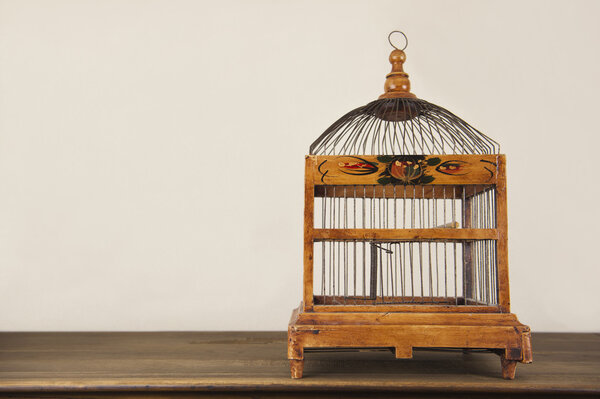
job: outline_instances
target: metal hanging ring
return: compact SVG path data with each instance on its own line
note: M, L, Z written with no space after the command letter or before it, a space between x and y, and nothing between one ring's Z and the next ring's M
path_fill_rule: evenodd
M404 50L407 48L408 44L408 40L406 35L401 31L392 31L388 36L388 40L390 44L394 49L403 51ZM404 47L401 49L400 49L393 44L391 38L391 36L395 33L399 33L404 37L405 43Z

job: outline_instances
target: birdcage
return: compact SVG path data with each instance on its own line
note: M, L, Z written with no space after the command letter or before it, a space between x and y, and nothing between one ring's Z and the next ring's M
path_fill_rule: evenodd
M408 76L403 70L405 52L395 47L389 58L393 70L386 77L384 94L373 102L347 113L322 134L310 147L305 170L304 257L303 301L293 313L289 326L288 354L293 378L302 378L304 353L325 348L390 348L397 358L410 358L414 348L455 348L459 350L486 350L500 354L503 378L514 379L517 362L529 363L532 359L529 327L522 325L510 311L507 253L506 162L496 142L445 109L416 97L410 90Z

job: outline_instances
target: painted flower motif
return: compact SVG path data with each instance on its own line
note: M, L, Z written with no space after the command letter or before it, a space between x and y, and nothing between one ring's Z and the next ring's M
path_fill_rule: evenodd
M423 161L421 160L416 161L406 160L403 161L399 160L395 160L390 164L389 169L390 175L396 179L404 183L407 183L413 180L417 179L423 175L424 169L422 165Z
M432 182L435 178L427 173L427 167L438 165L441 161L438 157L427 158L422 155L402 155L400 156L378 156L378 161L387 164L386 168L382 171L378 180L378 184L400 184L404 185L415 184L427 184Z

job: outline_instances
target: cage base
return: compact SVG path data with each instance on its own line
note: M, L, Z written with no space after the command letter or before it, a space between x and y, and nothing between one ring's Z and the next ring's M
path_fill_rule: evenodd
M290 364L292 378L302 378L305 349L326 348L394 348L396 358L412 358L413 348L444 348L489 349L501 356L502 378L514 380L517 362L532 363L532 353L529 327L520 323L515 315L510 313L427 313L405 312L370 312L360 313L338 312L303 312L301 306L294 310L288 328L288 357Z

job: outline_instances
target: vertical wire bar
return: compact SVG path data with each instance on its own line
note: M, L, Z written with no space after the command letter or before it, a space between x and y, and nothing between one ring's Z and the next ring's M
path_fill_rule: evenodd
M432 304L433 302L433 280L432 265L431 258L432 260L431 251L431 242L427 242L428 251L428 255L429 275L429 292L431 300Z
M485 241L480 239L480 249L481 265L480 263L481 271L481 282L482 286L481 288L482 296L481 301L486 303L487 297L486 284L487 274L485 268ZM482 186L479 195L479 216L480 224L481 228L485 228L485 204L484 200L485 196L485 186Z
M373 281L375 285L375 299L380 296L382 301L384 296L383 289L383 252L380 246L373 244L373 247L371 248L377 255L374 267L376 272L376 276L377 278ZM377 290L377 283L379 283L379 296ZM377 270L377 266L379 266L379 270Z
M454 258L454 286L455 304L458 305L457 279L457 245L456 241L453 242ZM452 225L455 226L456 224L456 186L452 186Z
M323 192L324 192L321 205L322 205L322 224L321 228L325 229L326 228L326 207L327 191L327 187L325 184L323 187Z
M431 220L430 203L429 199L426 199L425 196L425 185L423 185L423 201L425 201L426 205L427 213L426 211L427 217L427 227L431 227Z
M377 213L376 211L377 221L377 225L379 229L383 228L382 223L382 198L378 196L377 200L376 201L376 207ZM375 195L375 191L379 188L378 186L374 186L374 197ZM382 190L384 190L384 186L382 186Z
M485 298L484 302L487 303L489 299L489 286L488 279L489 275L488 266L487 240L483 240L482 243L483 263L484 277L484 282ZM484 229L488 227L488 220L487 215L488 211L487 206L487 189L485 186L482 195L482 216Z
M464 299L464 304L467 305L467 293L466 289L468 277L466 276L467 270L465 258L465 248L467 251L469 247L464 241L461 246L462 248L462 296ZM466 205L467 207L466 198L466 185L461 186L462 192L461 215L461 228L466 228L467 224L466 215Z
M394 253L392 250L392 243L388 243L389 259L390 276L391 282L390 280L391 288L391 296L395 298L395 279L394 270L395 272L394 263Z
M336 201L335 203L336 195L336 186L333 186L332 203L331 209L332 213L332 224L331 228L334 229L336 228L336 218L335 220L336 212Z
M492 277L494 282L493 287L492 293L493 297L493 304L496 305L498 304L498 265L496 261L496 241L492 241Z
M466 192L466 187L464 184L462 187L462 204L461 208L462 218L462 228L465 228L466 224L467 224L465 211L466 209L466 195L465 190Z
M421 297L420 299L422 303L425 297L424 283L425 277L423 273L423 242L419 240L419 278L421 285ZM425 218L424 216L425 210L424 205L425 207L424 199L425 187L423 184L421 187L421 198L417 204L419 208L419 225L421 228L425 228L424 222ZM417 191L416 190L417 186L413 186L413 190Z
M455 304L458 305L458 301L457 284L457 245L456 241L453 242L454 256L454 288L455 300Z
M341 281L342 281L341 274L341 266L342 262L341 261L342 253L341 248L342 246L340 241L336 241L337 247L337 292L336 296L340 298L342 290Z
M435 243L435 254L436 284L436 297L439 297L439 253L438 255L439 250L439 246L437 240ZM435 192L435 185L432 185L432 192L433 212L432 210L433 216L433 225L434 227L439 225L437 214L437 200Z
M479 283L480 276L479 269L479 256L478 245L479 241L475 240L473 243L473 260L474 280L473 284L474 288L474 294L473 296L476 301L478 301L481 294ZM472 228L479 228L478 223L478 201L477 194L479 185L473 185L472 208L472 223L471 221Z
M394 243L394 249L395 247L394 256L394 277L396 284L396 286L393 292L394 297L396 297L398 293L398 286L399 282L398 271L398 265L399 253L400 249L399 247L399 243Z
M371 271L370 276L370 299L376 302L377 296L377 284L378 280L377 273L377 248L373 241L370 244Z
M479 254L480 260L479 258L480 266L480 276L481 290L480 288L481 296L480 301L484 303L486 298L485 285L485 273L484 264L485 260L484 253L484 244L483 240L479 240Z
M325 252L326 242L322 240L322 278L321 295L325 298L326 276L326 264L325 259L326 255ZM323 186L324 194L322 200L322 228L326 228L326 206L327 190L327 186Z
M335 241L329 241L329 256L330 260L329 265L329 295L332 304L335 293ZM333 192L331 198L329 209L329 228L335 228L335 190L336 186L332 187Z
M330 219L329 224L329 228L333 229L334 227L334 217L335 211L334 213L335 207L335 202L334 202L336 186L333 186L332 190L333 190L332 196L330 201L329 218Z
M380 213L379 211L380 219L380 228L387 228L387 211L386 206L387 204L385 192L386 191L386 187L384 184L382 187L382 199L381 197L379 201L380 207ZM382 224L382 213L383 215L383 220L384 224ZM382 206L383 204L383 208L382 210Z
M493 189L492 198L492 202L493 214L492 212L493 218L493 228L497 228L497 215L496 196L496 187L494 184Z
M477 301L479 294L478 284L477 284L479 276L478 275L478 268L477 270L478 260L477 241L475 240L472 244L472 273L473 277L472 286L473 286L472 291L472 300Z
M319 277L321 278L321 282L320 291L315 285L313 288L315 296L320 293L320 297L324 297L325 277L325 262L323 262L325 255L325 248L326 242L322 241L318 243L315 241L314 246L315 247L314 252L317 253L318 246L320 245L322 257L315 256L314 269L314 277L316 282L318 278L317 275L318 268L317 270L317 263L320 263L320 270Z
M410 271L411 291L411 301L414 302L415 295L414 294L414 269L413 260L414 256L413 246L414 242L409 242L409 253Z
M492 270L491 247L491 240L486 240L486 269L487 277L486 281L487 285L488 295L486 303L487 305L491 305L493 300L492 275Z
M488 301L490 305L493 303L493 295L494 297L493 288L493 261L492 252L493 240L488 240L488 262L489 284L489 299Z
M421 186L422 190L420 204L420 220L421 228L425 228L426 227L425 220L425 186L423 185Z
M421 292L420 290L421 302L423 299L424 295L423 268L422 246L422 241L418 242L419 255L419 259L420 279L420 286Z
M377 296L381 298L380 303L382 303L385 301L386 285L386 270L384 264L386 263L386 259L385 252L383 248L384 243L378 243L378 255L379 253L378 261L379 273L378 271L379 285L379 289L380 291Z
M472 188L471 210L471 219L470 224L471 228L476 228L475 219L475 215L476 211L475 206L475 199L476 185L473 185Z
M363 297L367 297L366 286L366 242L362 240L362 270L363 274L362 283L362 289ZM362 211L362 229L366 228L366 186L363 185Z
M336 246L335 241L331 241L331 246L330 250L331 254L331 293L330 293L332 301L335 295L336 289L335 283L336 273L335 267L336 261ZM336 204L335 200L336 194L336 186L333 186L333 191L331 201L331 224L330 228L335 230L336 225L335 214Z
M332 242L328 240L327 242L328 246L327 261L327 277L328 277L327 281L327 285L326 294L328 300L331 295L332 289L331 290L332 278Z
M486 304L490 305L491 299L491 295L490 286L491 284L490 279L491 275L489 246L491 241L487 240L485 242L485 251L486 279Z
M488 210L489 224L489 228L495 228L493 219L494 209L492 205L493 190L493 186L488 189Z
M344 250L344 304L348 293L348 242L344 240L343 244ZM343 190L344 200L344 229L348 229L348 203L347 188L348 187L344 186L344 192Z
M388 248L389 252L388 254L389 258L390 272L389 270L391 288L390 295L390 302L396 302L397 278L396 274L397 270L396 257L395 242L388 242Z
M443 245L444 249L444 294L445 298L448 298L448 285L447 278L448 280L447 267L447 244L445 240ZM443 189L442 195L443 201L443 220L442 224L446 224L447 223L446 210L446 187L444 184Z
M406 284L405 275L405 255L406 251L405 247L405 243L401 242L398 245L400 253L399 255L400 257L400 269L401 291L401 295L403 299L402 300L404 301L406 296L405 289L405 282Z
M480 259L480 255L479 240L475 240L477 241L474 241L474 256L475 262L474 267L476 271L476 282L475 286L477 287L475 299L479 301L482 296L481 289L481 282Z
M436 259L435 258L436 277L436 297L440 297L439 290L439 242L435 241L435 253Z
M484 241L480 240L479 244L480 248L480 266L481 272L480 270L481 276L481 302L485 302L486 298L485 283L486 274L485 273L485 262L484 245Z
M406 189L406 185L403 185L403 205L402 209L403 211L403 215L402 228L406 228Z
M433 210L433 225L434 227L439 225L437 218L437 199L435 193L435 185L432 185L432 190Z
M371 204L371 228L375 229L376 227L375 220L376 222L376 203L375 199L376 195L376 186L372 186L373 191L372 195Z
M356 259L357 253L356 240L353 240L353 296L357 296L356 288L357 270L357 257ZM353 228L356 229L356 184L353 187Z
M412 186L413 194L412 200L411 203L411 228L414 228L415 226L415 195L416 189L415 191L415 186Z
M477 279L475 285L476 289L475 298L478 302L482 296L481 291L481 272L479 268L480 261L479 252L479 241L475 241L473 245L475 252L475 263L474 268ZM480 228L479 223L479 198L477 197L478 185L474 185L473 188L473 227Z
M485 240L485 251L486 285L486 302L488 306L491 301L491 281L490 248L490 244L489 240ZM487 188L485 193L486 223L486 228L491 228L491 214L490 193L491 189Z
M480 273L480 280L481 288L480 290L481 294L481 298L480 298L482 302L485 301L486 297L485 286L485 274L484 265L485 259L484 255L483 240L479 241Z
M494 250L493 252L494 246L494 240L489 240L489 258L490 280L490 298L489 305L493 305L495 304L495 300L494 283L495 285L494 276L495 272L494 261Z
M456 222L456 190L455 192L456 186L452 186L452 226L455 226Z
M485 260L485 241L481 240L480 244L481 268L481 272L482 278L481 282L482 286L482 302L485 302L487 298L486 299L487 294L486 289L486 284L485 279L486 281ZM483 224L483 219L482 222Z
M447 223L446 212L446 186L443 186L443 220L442 224L446 224Z
M484 228L483 219L483 211L482 194L484 189L485 191L485 186L481 185L481 192L479 192L477 196L478 200L478 222L479 228Z
M492 245L493 251L493 255L492 260L493 258L494 271L493 275L494 279L494 304L498 305L498 273L497 252L497 242L495 241L494 240Z
M473 222L472 227L477 229L480 228L479 223L478 225L479 207L478 198L477 193L479 185L475 185L474 187L473 200Z
M444 252L444 288L445 298L448 298L448 288L447 275L448 277L447 270L447 245L446 241L443 242Z
M394 207L394 229L397 229L397 202L396 189L396 185L394 185L393 188Z
M378 255L378 259L377 266L379 267L378 274L379 288L380 290L378 294L381 298L381 302L385 301L384 300L385 293L384 292L384 280L385 274L383 269L383 265L385 261L384 256L384 252L380 246L377 246Z
M332 254L333 252L332 259L333 260L332 267L332 301L335 300L336 290L336 283L337 273L336 269L337 259L337 243L336 241L332 241Z

